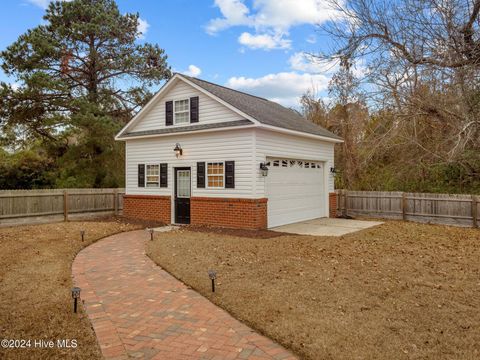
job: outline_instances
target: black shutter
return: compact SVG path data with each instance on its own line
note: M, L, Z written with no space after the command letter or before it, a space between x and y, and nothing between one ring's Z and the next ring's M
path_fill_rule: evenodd
M198 96L196 97L191 97L190 100L190 123L194 123L199 122L199 98Z
M225 188L235 188L235 162L233 161L225 161Z
M168 187L168 167L167 163L161 163L160 166L160 187Z
M205 162L197 162L197 188L205 188Z
M145 165L143 164L138 164L138 187L145 187Z
M173 101L167 101L165 104L165 125L168 126L173 125Z

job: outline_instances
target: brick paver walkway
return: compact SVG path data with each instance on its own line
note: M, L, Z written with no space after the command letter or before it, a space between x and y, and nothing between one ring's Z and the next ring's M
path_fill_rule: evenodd
M250 329L157 266L145 255L144 246L149 234L144 231L134 231L108 237L82 250L75 259L73 266L74 283L82 289L82 297L86 311L93 325L104 357L110 359L142 358L147 359L210 359L214 360L243 359L296 359L293 355L277 344Z

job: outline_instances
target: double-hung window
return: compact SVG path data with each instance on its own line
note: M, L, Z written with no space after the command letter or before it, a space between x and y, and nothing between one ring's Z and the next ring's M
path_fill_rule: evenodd
M149 187L159 187L160 179L160 168L159 164L154 164L148 165L147 163L146 168L146 186Z
M211 163L207 163L207 187L210 188L224 188L224 163L222 162L209 162Z
M190 122L189 115L190 117L189 99L184 99L186 100L180 100L174 101L174 124L183 124L188 123Z

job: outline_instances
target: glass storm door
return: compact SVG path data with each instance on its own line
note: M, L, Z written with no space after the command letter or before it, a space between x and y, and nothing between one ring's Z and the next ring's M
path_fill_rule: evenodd
M191 173L190 168L176 168L175 171L175 222L182 224L190 224L190 207L191 185Z

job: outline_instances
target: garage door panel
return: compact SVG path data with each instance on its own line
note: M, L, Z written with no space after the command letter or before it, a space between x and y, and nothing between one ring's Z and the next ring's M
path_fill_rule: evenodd
M267 179L268 213L268 226L271 227L320 217L325 215L325 191L323 173L323 167L320 162L314 162L294 159L267 159L270 163ZM273 166L275 160L277 160L279 165L287 163L287 166ZM306 162L309 167L304 168Z

